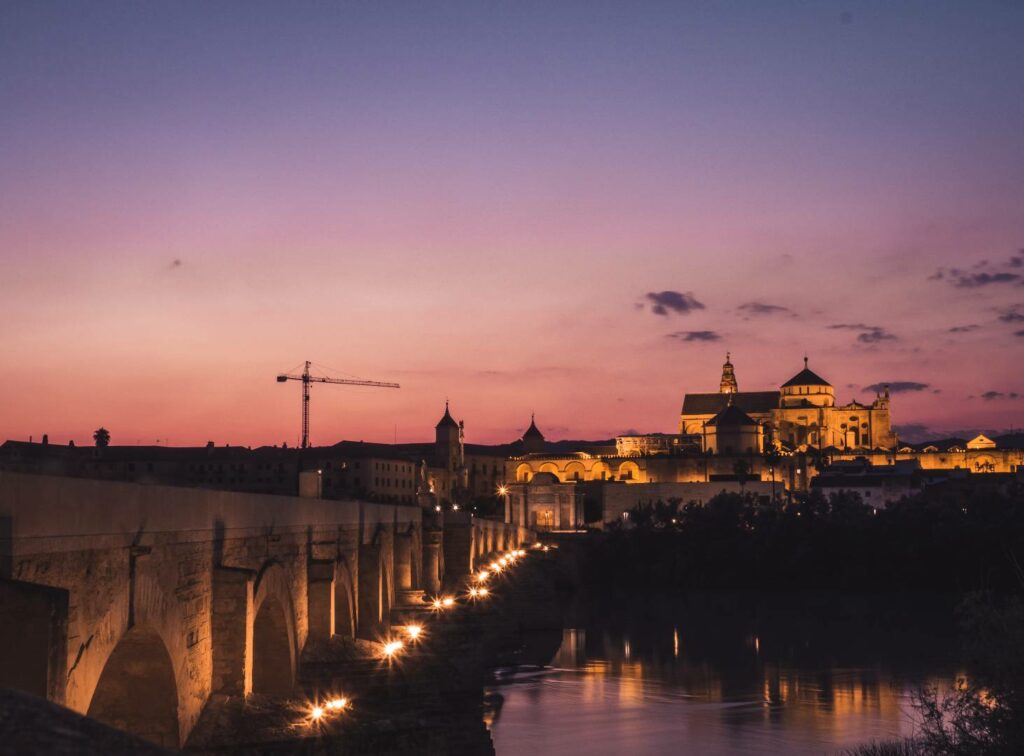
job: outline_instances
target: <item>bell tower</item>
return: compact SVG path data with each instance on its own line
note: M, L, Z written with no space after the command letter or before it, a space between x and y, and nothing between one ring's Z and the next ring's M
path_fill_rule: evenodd
M720 385L720 393L727 394L734 394L738 392L738 387L733 366L730 360L730 353L727 352L727 357L722 369L722 375Z

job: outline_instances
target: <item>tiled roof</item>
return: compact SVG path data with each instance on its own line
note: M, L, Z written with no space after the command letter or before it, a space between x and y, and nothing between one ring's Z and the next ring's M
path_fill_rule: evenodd
M730 427L743 426L753 426L757 424L752 418L734 404L731 404L706 423L709 426Z
M715 393L686 394L683 401L682 414L687 415L716 415L729 405L729 398L732 397L732 404L747 413L766 413L779 407L780 391L765 391L763 392L739 392L731 394Z

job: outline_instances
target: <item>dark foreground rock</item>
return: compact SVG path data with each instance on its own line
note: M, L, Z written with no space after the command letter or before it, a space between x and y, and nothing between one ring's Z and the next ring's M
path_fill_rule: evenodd
M104 756L108 754L134 754L160 756L170 752L58 705L22 692L3 689L0 693L0 755L23 756L30 754L47 754L83 756Z

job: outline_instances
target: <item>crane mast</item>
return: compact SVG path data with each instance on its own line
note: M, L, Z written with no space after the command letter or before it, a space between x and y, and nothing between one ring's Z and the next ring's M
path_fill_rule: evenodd
M398 383L385 382L359 379L344 379L315 376L310 373L311 362L307 360L304 364L304 368L301 374L278 374L277 382L282 383L293 380L302 382L302 430L301 449L309 448L309 421L310 389L311 383L322 383L376 387L383 388L401 388Z

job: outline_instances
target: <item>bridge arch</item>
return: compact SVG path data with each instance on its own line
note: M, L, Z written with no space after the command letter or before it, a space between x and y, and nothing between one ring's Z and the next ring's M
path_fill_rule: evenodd
M278 696L288 695L294 687L296 659L296 634L293 605L289 578L284 568L279 562L268 562L259 573L254 591L253 612L253 627L252 688L254 693Z
M335 634L354 639L356 633L357 621L354 577L348 561L343 558L337 562L335 577Z
M180 728L178 702L179 691L170 654L159 633L153 627L136 625L126 632L107 659L91 700L87 715L99 721L159 745L177 749L180 745Z
M393 592L393 576L387 546L382 532L378 531L372 543L361 544L359 548L358 589L357 593L358 607L358 634L361 639L376 640L388 630Z

